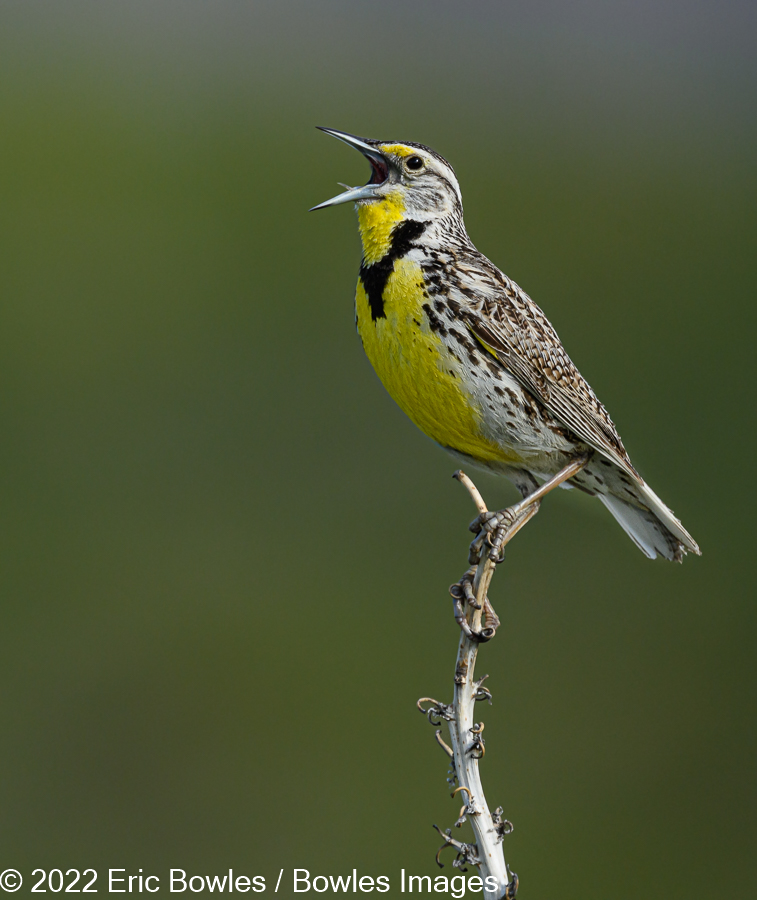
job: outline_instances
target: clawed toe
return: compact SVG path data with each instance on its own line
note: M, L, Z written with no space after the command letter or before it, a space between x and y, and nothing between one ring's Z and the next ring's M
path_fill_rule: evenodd
M513 531L513 526L519 518L510 508L495 512L489 511L479 514L469 526L469 530L477 535L471 544L469 552L469 563L473 565L479 562L485 545L489 547L488 558L495 563L501 563L504 558L504 546Z
M453 598L454 614L455 619L461 629L470 640L481 643L491 640L500 624L500 621L487 597L483 597L483 606L477 600L473 588L476 571L475 564L463 575L459 582L452 584L449 589L450 594ZM478 610L483 609L483 626L479 632L471 628L466 612L467 604Z
M501 623L486 595L495 565L503 561L506 545L517 533L539 510L541 498L544 494L579 470L586 461L572 463L556 476L513 506L499 511L489 511L475 486L460 470L454 476L465 485L479 510L479 515L469 524L469 530L475 534L469 550L469 568L458 583L452 584L449 590L454 602L454 617L464 635L470 640L479 643L490 640ZM468 605L476 611L469 619ZM481 577L476 583L477 574Z
M481 605L477 602L473 588L473 584L476 570L474 565L463 575L460 581L450 586L449 591L451 595L455 600L460 602L464 606L466 602L476 609L482 609Z
M491 534L503 525L508 520L512 520L512 515L509 509L505 509L500 511L488 511L480 513L469 525L469 531L477 535L483 534Z
M505 539L509 534L515 518L509 512L509 510L505 510L498 515L503 517L501 522L497 526L494 531L487 534L486 541L490 548L488 558L495 563L501 563L504 559L505 549L504 547Z
M489 640L494 636L501 623L501 621L491 604L487 596L484 601L483 627L481 630L482 640Z

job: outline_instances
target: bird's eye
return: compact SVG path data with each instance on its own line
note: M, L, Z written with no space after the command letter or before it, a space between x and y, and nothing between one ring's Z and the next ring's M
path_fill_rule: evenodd
M415 155L408 158L405 163L406 168L412 171L420 171L424 166L424 162L419 156Z

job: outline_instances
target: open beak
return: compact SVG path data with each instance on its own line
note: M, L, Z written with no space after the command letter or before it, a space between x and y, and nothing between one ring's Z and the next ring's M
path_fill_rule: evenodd
M376 189L386 181L389 175L389 167L384 156L362 138L333 129L316 126L321 130L335 137L360 151L370 162L372 169L372 175L370 180L365 186L349 188L342 193L312 208L311 211L345 203L377 198Z

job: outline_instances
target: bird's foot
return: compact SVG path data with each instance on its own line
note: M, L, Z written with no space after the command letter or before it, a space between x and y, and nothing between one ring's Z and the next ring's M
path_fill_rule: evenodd
M477 564L482 560L484 548L488 547L488 559L495 564L504 559L504 547L527 522L538 512L542 498L548 493L581 471L591 459L593 450L574 459L556 474L512 506L498 512L482 511L468 528L477 535L470 546L469 565Z
M497 512L485 511L479 514L469 527L477 536L470 545L469 558L470 567L458 582L450 586L449 590L454 602L454 617L461 630L469 640L481 643L491 640L500 624L500 620L486 595L480 599L476 597L475 580L478 567L486 555L494 566L504 559L504 546L538 510L539 504L537 499L533 504L523 507L508 508ZM482 610L480 631L472 627L467 611L469 606L478 611Z
M476 570L475 564L467 570L459 581L450 586L449 591L452 597L461 604L461 609L464 609L466 603L478 610L482 608L476 599L473 587Z
M468 529L477 535L471 545L469 559L475 553L479 561L486 547L488 547L488 558L493 562L498 563L504 560L504 540L507 533L515 522L515 515L509 508L499 511L489 511L479 514Z
M479 643L487 642L493 638L500 624L500 620L487 597L483 597L483 602L479 604L474 591L474 582L476 571L475 565L468 569L459 581L450 586L449 591L453 599L454 617L460 628L469 640ZM477 610L483 609L482 618L482 626L480 630L474 630L469 622L466 610L467 604Z
M470 546L469 555L469 564L474 565L481 561L483 552L487 552L488 558L495 564L504 561L504 547L509 541L538 510L539 506L539 500L524 508L512 507L497 512L487 511L479 514L469 526L469 530L476 535Z

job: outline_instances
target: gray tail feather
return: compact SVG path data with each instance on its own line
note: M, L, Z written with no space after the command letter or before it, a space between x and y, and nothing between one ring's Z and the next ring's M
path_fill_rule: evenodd
M700 548L672 512L644 482L638 486L636 493L643 507L637 506L611 494L598 494L599 498L638 547L648 558L654 558L658 555L672 561L681 561L684 554L690 551L701 556Z

